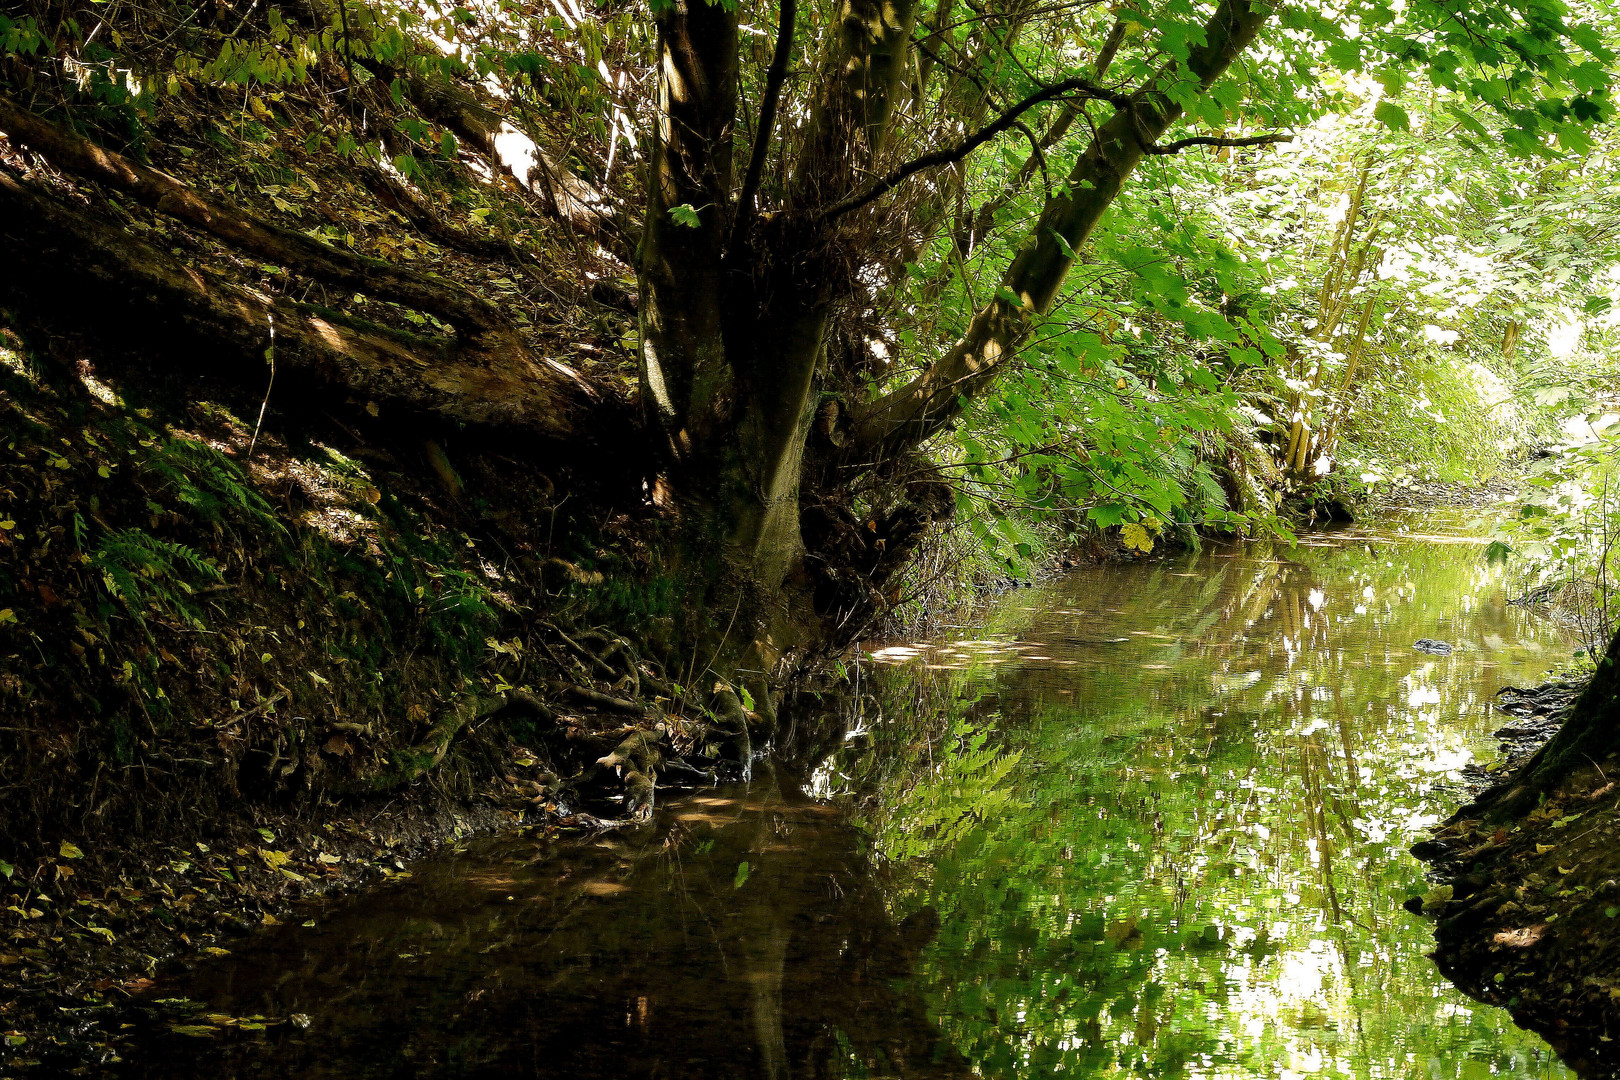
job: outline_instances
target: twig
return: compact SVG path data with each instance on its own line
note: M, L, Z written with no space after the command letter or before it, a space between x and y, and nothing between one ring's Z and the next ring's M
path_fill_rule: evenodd
M274 342L275 332L273 312L267 316L269 323L269 345L266 350L265 356L270 368L270 376L250 443L247 459L251 462L255 451L256 443L267 410L268 402L274 384L275 374Z
M286 692L281 691L257 705L216 724L215 728L222 728L257 715L269 709L288 696Z
M797 0L781 0L777 38L760 105L760 115L749 163L742 188L738 198L732 232L728 247L735 249L745 233L753 214L753 204L759 186L773 131L781 90L790 60L796 19Z
M1028 96L1001 114L998 118L956 144L921 156L898 167L866 188L835 203L819 215L819 221L828 222L874 201L914 174L928 168L956 163L998 135L1013 128L1022 114L1039 104L1073 94L1108 101L1118 109L1127 110L1135 107L1132 97L1105 89L1086 78L1075 77L1048 85Z

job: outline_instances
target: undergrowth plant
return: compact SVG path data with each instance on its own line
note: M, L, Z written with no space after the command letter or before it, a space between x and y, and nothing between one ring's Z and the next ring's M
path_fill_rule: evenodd
M1500 531L1491 551L1494 557L1514 556L1520 568L1528 596L1557 604L1577 619L1589 657L1601 658L1616 631L1616 581L1620 574L1620 426L1611 419L1589 440L1561 446L1536 463L1527 479L1529 493Z
M145 629L148 614L169 615L195 630L205 629L205 622L192 600L199 586L221 582L223 576L218 564L183 543L163 540L135 527L106 532L88 555L88 564L96 571L109 596L116 601Z

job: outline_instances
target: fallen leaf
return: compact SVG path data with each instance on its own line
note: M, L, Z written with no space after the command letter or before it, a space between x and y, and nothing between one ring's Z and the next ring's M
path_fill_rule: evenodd
M1452 899L1454 892L1453 885L1441 885L1423 895L1422 902L1422 908L1424 912L1434 911L1442 907Z

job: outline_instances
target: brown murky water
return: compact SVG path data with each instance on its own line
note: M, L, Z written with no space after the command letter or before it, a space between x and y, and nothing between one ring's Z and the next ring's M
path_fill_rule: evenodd
M1492 754L1490 697L1502 684L1530 682L1571 652L1564 633L1503 602L1502 585L1467 520L1434 516L1368 532L1344 531L1295 549L1264 545L1216 548L1152 564L1090 569L1005 597L983 621L942 641L875 646L861 665L859 707L835 750L801 786L766 771L751 788L704 794L667 807L644 829L584 840L492 839L411 867L413 876L260 935L155 993L122 1047L121 1075L158 1077L485 1077L774 1078L1111 1076L1456 1078L1563 1076L1544 1044L1452 990L1428 963L1429 926L1399 908L1425 885L1405 846L1455 802L1458 771L1475 753ZM1449 658L1413 650L1420 637L1454 644Z

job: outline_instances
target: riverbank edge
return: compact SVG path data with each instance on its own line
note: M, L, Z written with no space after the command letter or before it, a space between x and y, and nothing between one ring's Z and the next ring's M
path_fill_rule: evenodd
M225 386L58 364L28 353L0 318L0 832L0 1075L92 1073L107 1052L98 1024L163 973L228 951L231 940L321 899L400 877L409 861L477 834L531 825L596 827L601 822L577 811L627 791L613 770L589 764L619 750L643 762L652 738L696 737L702 718L658 724L650 708L658 667L611 632L645 604L647 574L630 527L609 520L578 551L540 547L558 482L489 448L451 444L454 465L398 432L357 433L299 415L264 432L239 419L257 407Z
M28 939L15 934L0 942L0 1043L0 1076L29 1071L53 1075L87 1075L114 1061L110 1026L128 1018L125 1006L165 977L228 954L234 941L281 922L309 918L320 904L411 876L408 863L485 834L538 828L557 833L556 821L535 821L490 797L455 803L437 799L343 808L338 813L251 811L232 820L201 823L195 830L150 836L108 852L85 851L57 858L71 886L33 890L37 922L51 922L46 934ZM112 898L112 903L82 900L84 894Z
M1575 1072L1584 1077L1620 1076L1620 804L1620 753L1570 774L1531 811L1515 817L1493 816L1486 807L1493 792L1512 785L1520 768L1559 730L1576 698L1580 682L1555 681L1530 689L1503 688L1497 706L1513 719L1498 732L1505 754L1494 770L1472 769L1468 777L1471 800L1434 828L1431 837L1413 846L1412 854L1428 865L1437 887L1408 903L1409 909L1433 918L1436 947L1431 957L1443 975L1468 996L1507 1011L1516 1024L1543 1037Z

